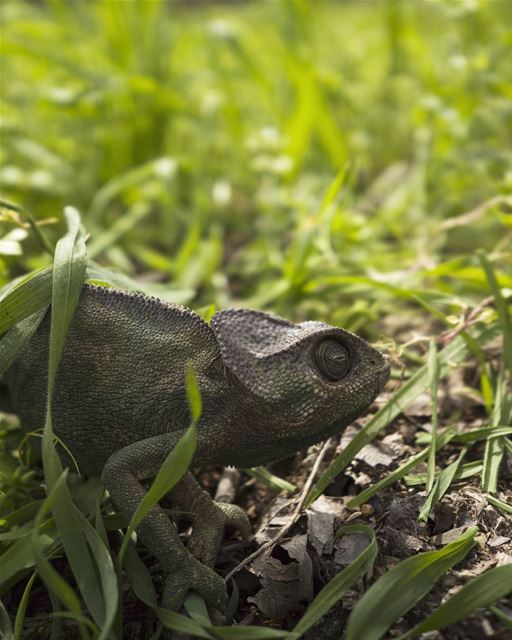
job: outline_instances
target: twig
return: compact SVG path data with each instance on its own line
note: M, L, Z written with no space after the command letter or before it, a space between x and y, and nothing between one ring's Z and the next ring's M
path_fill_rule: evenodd
M438 343L443 344L447 344L454 340L456 336L466 330L479 321L479 316L482 309L492 304L494 300L494 296L489 296L480 302L477 306L473 308L467 316L461 317L457 326L450 330L441 334L438 339Z
M330 438L324 444L317 457L306 482L302 490L299 500L291 518L288 523L284 525L273 539L266 542L257 550L248 556L241 562L230 572L226 576L226 581L243 568L268 549L274 546L281 539L285 536L298 519L318 471L321 463L329 447Z
M32 213L20 206L1 198L0 203L0 207L17 213L20 217L25 217L29 226L43 249L53 257L54 249L44 233L40 228L42 222L36 220Z
M474 209L461 215L444 220L440 225L440 229L444 231L460 226L465 226L474 222L484 215L487 211L493 207L501 204L508 205L510 201L508 196L498 195L482 203Z
M229 503L233 503L236 494L236 490L240 479L241 474L238 469L231 467L226 467L218 484L214 499L217 501Z

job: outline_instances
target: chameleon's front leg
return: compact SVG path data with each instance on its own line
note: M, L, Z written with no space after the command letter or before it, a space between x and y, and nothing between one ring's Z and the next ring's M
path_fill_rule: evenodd
M191 513L192 521L192 531L188 543L188 548L197 560L206 565L213 568L224 530L226 524L236 527L245 540L250 534L250 523L244 510L236 505L214 501L211 497L199 484L190 472L188 472L170 492L171 499L178 505Z
M138 533L143 543L157 558L166 576L166 584L162 605L168 608L180 608L189 589L193 589L200 593L208 604L216 609L223 610L227 603L226 587L222 578L191 555L182 544L174 525L161 508L156 504L139 524ZM169 452L176 442L180 434L163 434L134 443L117 451L107 461L102 472L102 479L114 502L124 512L129 520L146 493L140 481L155 476Z

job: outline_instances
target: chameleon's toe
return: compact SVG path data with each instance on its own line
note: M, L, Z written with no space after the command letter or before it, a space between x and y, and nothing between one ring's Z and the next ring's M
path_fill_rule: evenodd
M207 605L222 612L225 611L228 604L228 598L225 580L213 571L208 568L209 575L203 575L194 587L204 599Z
M216 501L215 505L221 509L224 515L225 524L236 528L245 542L248 539L251 532L251 525L248 517L244 509L234 504L227 503Z
M225 582L222 577L209 568L197 561L191 559L189 566L183 571L170 574L166 577L162 605L165 608L177 611L181 608L189 590L194 590L202 596L208 606L223 612L227 606L228 600Z
M187 547L191 554L201 563L213 569L224 530L224 514L213 501L210 501L208 511L203 510L200 518L196 516L193 521L192 532L189 538Z
M227 525L235 527L240 533L244 541L248 539L251 529L249 520L244 510L236 505L216 501L211 503L207 517L194 520L192 532L188 542L188 549L195 558L209 567L214 566L220 544L222 539L224 528Z

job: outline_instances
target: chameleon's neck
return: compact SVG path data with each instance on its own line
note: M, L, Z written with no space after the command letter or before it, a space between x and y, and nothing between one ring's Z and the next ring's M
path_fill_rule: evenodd
M323 441L342 432L346 424L336 423L328 426L324 425L314 433L296 431L292 436L284 424L280 430L277 420L271 425L255 424L237 427L237 436L227 439L221 447L216 447L217 440L205 430L200 430L198 436L197 463L201 463L203 459L210 465L230 465L248 468L265 464L288 457L300 451L305 450L312 445Z

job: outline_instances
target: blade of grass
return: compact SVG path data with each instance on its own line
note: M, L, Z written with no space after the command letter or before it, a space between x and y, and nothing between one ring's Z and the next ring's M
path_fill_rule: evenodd
M27 573L30 568L34 565L35 561L32 547L33 543L30 536L24 536L9 546L0 556L0 561L2 569L0 573L0 591L3 592L9 588L14 581L14 576L21 576ZM59 546L56 541L57 533L54 522L42 523L39 533L40 537L39 543L45 554L48 555L53 552Z
M25 618L27 606L33 584L37 576L37 572L33 572L25 587L22 597L19 603L18 608L15 619L14 634L13 640L22 640L23 626Z
M504 436L508 436L512 434L512 427L502 426L498 426L492 427L486 427L469 431L464 433L458 434L453 438L454 442L467 444L485 440L490 440L503 437ZM504 438L504 439L506 443L506 438Z
M11 622L10 618L1 599L0 600L0 638L3 640L10 640L13 638L13 634Z
M140 290L143 284L120 272L105 268L99 265L93 260L89 260L87 267L87 279L96 283L101 283L101 286L112 286L117 288L137 291Z
M307 260L313 250L314 244L318 237L319 229L327 228L323 223L330 211L332 205L345 182L347 175L348 167L345 163L331 182L320 205L319 210L301 220L287 253L282 272L283 278L291 288L301 285L307 280Z
M153 608L157 608L157 597L149 571L138 555L134 543L130 539L125 553L124 566L130 578L133 590L138 598L147 605Z
M166 628L208 640L214 640L215 636L209 633L202 625L188 617L166 609L156 607L154 610L159 620Z
M237 583L232 577L228 582L231 586L231 594L229 598L228 606L224 612L224 624L228 625L232 622L235 615L238 609L239 604L240 600L240 591Z
M211 622L206 605L202 597L194 591L190 591L187 596L184 603L184 607L190 617L207 628L211 626Z
M99 541L90 540L90 547L93 553L93 557L99 558L94 567L86 541L91 538L90 533L91 525L82 514L76 518L78 511L68 495L68 488L66 483L62 482L52 504L52 509L56 521L60 523L59 531L66 554L77 583L87 605L94 619L101 631L97 637L102 639L107 638L110 631L113 605L117 605L117 588L112 588L115 583L111 567L112 563L107 560L108 553L106 549L101 553L98 551ZM54 571L46 560L47 550L43 553L39 540L38 547L32 546L32 550L38 570L42 578L49 587L53 588L59 598L68 608L73 599L70 594L66 601L59 596L61 590L66 591L65 585L56 584L52 577ZM74 512L75 518L64 519L57 506L59 502L65 505L69 505L70 510ZM89 526L83 535L80 526L84 527L84 521ZM71 536L75 536L75 544L68 542ZM69 609L75 614L78 613L73 609ZM44 565L41 570L42 561Z
M501 510L507 514L512 514L512 504L509 504L500 500L495 497L490 495L486 495L486 500L487 498L488 503Z
M505 447L503 438L489 438L486 442L483 465L482 476L482 490L487 493L492 493L497 491L499 469L504 455Z
M6 542L19 539L24 537L28 535L32 531L34 527L33 523L28 523L25 525L23 525L13 530L8 531L4 533L0 533L0 542Z
M151 179L158 178L164 180L170 178L175 174L177 167L176 161L170 157L161 157L131 169L120 175L114 177L99 190L94 197L87 215L90 224L95 226L101 222L101 219L109 203L119 194L125 190Z
M88 248L88 255L92 258L102 253L110 247L116 244L122 236L141 223L141 222L152 210L150 203L136 203L122 216L117 219L114 223L97 235Z
M52 319L50 331L50 348L48 372L48 413L50 413L51 401L56 374L68 329L79 298L81 289L85 280L87 256L85 242L85 234L82 228L79 213L71 207L67 207L64 212L68 226L68 231L59 241L56 246L53 269L52 292Z
M435 341L431 339L428 357L428 374L431 400L432 420L432 431L431 429L432 438L429 450L426 484L425 489L427 492L431 492L434 482L436 466L436 443L438 420L438 403L437 396L439 380L439 363Z
M0 341L0 374L7 370L12 364L26 342L30 339L37 329L47 311L47 307L43 307L42 309L22 320L10 328Z
M478 342L466 329L462 329L459 334L466 342L468 347L476 358L480 366L481 387L482 393L486 407L489 410L492 405L493 399L493 392L487 365L484 352L482 348ZM440 320L450 329L454 329L454 323L444 314L433 305L418 295L411 296L415 300L432 315Z
M492 612L505 627L512 630L512 616L508 616L502 610L495 606L488 607Z
M108 550L109 546L107 531L105 526L105 522L102 516L101 511L101 504L103 497L102 495L96 503L96 507L94 517L94 526L104 545Z
M41 507L36 518L36 527L32 535L32 550L35 560L38 573L45 584L53 593L58 600L73 613L77 615L81 615L81 607L79 598L74 591L66 581L51 565L42 551L42 545L39 532L39 527L48 511L52 510L57 502L59 493L66 486L67 472L65 469L55 481ZM89 635L83 626L79 625L80 634L83 640L87 639Z
M366 276L356 275L330 275L321 277L310 281L305 285L303 291L309 293L316 292L321 287L334 287L339 288L340 285L361 285L357 288L364 291L375 289L380 289L389 293L398 298L409 300L414 297L427 295L436 299L442 298L444 294L440 293L438 289L425 289L419 290L400 287L391 283L386 279L379 279ZM452 301L453 295L446 295L447 302Z
M200 419L202 412L202 399L198 384L197 378L191 362L189 362L186 371L186 385L187 399L191 414L192 422L195 426Z
M48 375L47 409L42 444L43 467L47 486L51 490L58 477L62 476L62 466L53 443L52 414L52 397L57 371L65 340L86 274L86 259L85 234L81 224L79 213L75 209L68 207L64 211L69 231L57 242L54 258ZM84 525L85 518L75 507L67 485L63 484L55 499L52 510L67 558L80 590L93 618L101 630L100 638L106 638L112 625L113 609L117 608L117 595L111 594L111 586L116 583L112 568L107 560L109 556L98 535L89 523Z
M463 447L456 460L447 467L441 471L434 484L422 508L418 517L418 521L427 521L429 514L437 503L447 491L454 479L462 460L467 452L467 448Z
M401 636L398 640L405 640L432 630L438 630L455 623L471 615L478 609L487 607L512 592L512 564L494 567L472 580L453 595L417 626Z
M501 323L503 336L503 359L508 369L510 375L512 375L512 323L509 312L507 303L504 298L499 284L491 264L484 250L481 249L477 251L477 256L485 272L490 291L494 297L500 323Z
M165 301L180 304L185 304L191 300L195 294L194 289L176 288L169 284L141 282L133 279L121 273L98 266L94 261L90 261L87 268L87 282L100 286L111 287L133 291L138 291L150 296L155 296Z
M24 536L9 546L0 556L0 592L5 591L13 581L15 577L26 574L28 569L34 566L34 558L32 550L31 536ZM73 486L71 492L73 501L83 513L90 513L94 510L99 490L103 491L99 482L93 478L82 484ZM56 527L54 518L48 518L39 525L39 534L44 553L48 556L56 552L59 548L61 539ZM27 506L27 511L20 509L11 514L14 518L13 522L7 517L7 525L15 524L19 520L25 521L26 516L35 517L45 500L41 500Z
M223 626L213 627L212 630L215 633L215 637L224 640L278 640L284 638L288 638L295 639L296 637L292 632L269 628L265 628L253 626L237 625L229 627Z
M102 539L96 530L82 513L74 506L76 516L86 540L96 567L98 573L104 610L104 614L98 640L106 640L109 638L116 614L119 601L119 589L117 579L117 575L109 552Z
M479 459L465 464L460 465L454 477L454 481L470 478L481 473L483 466ZM417 486L425 483L426 473L420 473L418 474L405 475L404 480L408 486Z
M350 509L356 508L365 502L371 497L379 492L384 488L404 477L408 471L412 469L428 457L430 449L427 448L412 457L387 476L373 485L367 488L348 501L347 506ZM438 442L437 449L439 450L443 447L455 437L455 429L448 429L438 436Z
M271 489L277 491L284 491L288 493L294 492L297 488L295 485L282 478L275 475L270 472L264 467L260 466L261 467L255 467L251 469L247 469L246 472L254 478L267 486Z
M13 287L6 290L0 297L0 335L4 333L11 327L19 322L44 308L50 304L52 295L52 267L32 272L25 277Z
M430 591L440 576L465 557L474 544L474 537L477 531L474 526L456 540L439 550L425 552L411 557L392 568L374 583L356 604L349 617L346 629L346 640L379 640L399 617L403 615Z
M65 214L68 227L68 231L58 242L56 246L52 276L52 311L50 333L46 419L42 444L43 467L48 488L52 488L53 484L62 472L62 467L54 448L51 417L52 398L55 379L66 336L80 293L85 278L86 264L86 258L85 237L78 212L72 208L66 208Z
M506 440L504 437L489 437L486 442L484 454L482 477L482 487L485 492L490 493L495 492L497 488L499 469L505 452ZM499 425L510 425L512 418L512 400L508 394L506 377L504 367L502 367L497 378L494 397L494 404L491 416L492 432L495 436Z

